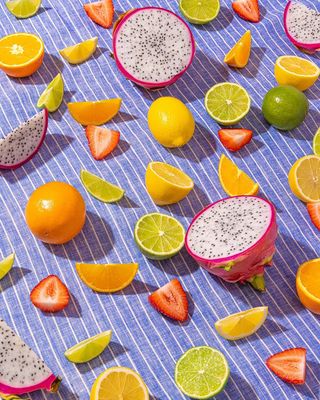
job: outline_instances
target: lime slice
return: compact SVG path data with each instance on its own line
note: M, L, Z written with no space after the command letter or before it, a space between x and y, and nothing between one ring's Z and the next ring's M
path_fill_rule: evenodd
M314 154L320 156L320 128L319 128L316 133L313 139L313 150Z
M220 0L180 0L180 9L185 18L190 22L194 24L204 24L208 23L217 17L220 10Z
M158 213L151 213L143 216L137 221L134 232L134 238L139 248L144 255L150 259L161 260L167 259L177 254L182 248L184 244L185 230L181 223L174 218L170 216Z
M119 201L123 196L125 192L123 189L106 181L99 177L85 170L81 170L80 176L83 184L86 189L92 196L101 201L106 203L110 203Z
M97 357L103 352L110 342L112 336L112 332L113 331L109 330L87 339L77 344L69 349L64 353L66 358L70 361L74 363L84 363L89 361Z
M250 98L246 90L241 86L234 83L225 82L223 83L217 84L208 91L205 97L205 107L210 116L222 125L232 125L237 123L246 116L249 111L251 102Z
M13 253L11 254L0 262L0 280L2 279L8 274L12 267L14 263L15 255L15 253Z
M213 348L205 346L204 346L190 348L177 362L175 370L175 382L179 389L186 395L194 399L208 399L216 395L222 391L228 380L229 374L230 372L227 360L221 352Z
M39 108L46 108L49 112L53 112L57 110L62 102L64 93L64 84L63 79L61 74L59 73L49 84L40 96L36 106Z
M27 18L33 16L37 12L41 5L41 0L10 0L6 2L6 5L8 9L15 17L20 18Z
M96 50L98 39L98 37L95 37L79 43L75 45L65 48L59 51L60 55L65 59L71 64L78 64L82 63L90 58Z

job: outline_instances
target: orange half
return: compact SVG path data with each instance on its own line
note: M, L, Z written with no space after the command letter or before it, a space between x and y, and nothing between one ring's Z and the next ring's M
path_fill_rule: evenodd
M298 296L302 304L311 311L317 314L320 314L320 257L306 262L299 267L296 278L296 287Z

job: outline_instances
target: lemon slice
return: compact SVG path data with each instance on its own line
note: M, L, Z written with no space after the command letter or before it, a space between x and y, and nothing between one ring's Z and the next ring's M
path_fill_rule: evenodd
M17 18L27 18L33 16L37 12L41 5L41 0L10 0L6 2L6 5L9 11Z
M220 336L226 339L231 340L235 340L243 338L251 335L257 331L261 327L265 321L267 317L268 311L268 307L256 307L248 310L230 315L223 319L218 320L215 324L215 327Z
M110 330L101 333L95 336L89 338L79 343L67 350L64 354L67 359L71 362L76 363L84 363L89 361L95 358L101 354L106 348L110 342L112 335L112 331Z
M67 47L59 51L60 55L71 64L78 64L82 63L87 60L93 55L96 50L98 41L98 37L94 37L92 38L69 47Z
M119 187L110 183L95 175L85 170L81 170L80 176L83 184L88 192L94 197L101 201L106 203L110 203L118 201L123 197L125 191Z
M227 54L224 59L225 63L232 67L240 68L244 68L247 64L250 56L251 48L251 33L249 29L245 33L234 46Z
M313 139L313 151L315 155L320 156L320 128L319 128L316 133Z
M97 101L77 102L72 102L68 103L68 108L71 115L77 122L85 126L90 125L101 125L113 118L118 112L120 108L122 100L121 98L115 98L113 99L109 99Z
M0 280L4 278L10 271L13 266L15 257L15 253L13 253L7 257L0 262Z
M63 79L61 74L59 73L49 84L40 96L36 106L39 108L46 108L49 112L53 112L57 110L61 104L63 99L64 91L64 84Z

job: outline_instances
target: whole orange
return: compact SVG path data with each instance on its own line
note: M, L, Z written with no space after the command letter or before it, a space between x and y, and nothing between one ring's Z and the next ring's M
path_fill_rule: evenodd
M62 244L67 242L74 238L81 230L85 222L86 214L86 210L85 203L80 193L74 187L67 183L61 182L51 182L41 186L34 191L30 197L25 210L26 221L29 228L34 235L43 242L51 244Z

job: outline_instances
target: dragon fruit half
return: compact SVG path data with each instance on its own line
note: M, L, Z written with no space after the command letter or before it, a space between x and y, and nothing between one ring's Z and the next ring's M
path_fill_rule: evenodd
M168 10L157 7L145 7L131 10L122 16L116 24L113 33L113 49L114 55L118 68L126 78L139 85L149 89L161 88L169 85L175 82L189 67L193 59L195 52L195 44L193 36L189 27L179 16Z
M287 36L294 45L302 50L313 53L320 50L320 13L313 9L308 8L307 6L299 2L288 1L284 14L284 25Z
M0 140L0 169L13 169L17 168L31 159L37 152L42 144L46 134L48 123L48 111L45 109L40 112L16 128L3 139Z
M203 267L211 273L229 282L249 282L258 290L264 290L264 267L271 263L275 248L275 242L277 235L277 228L275 208L269 201L253 196L237 196L220 200L210 205L200 212L193 220L187 232L185 242L186 248L190 255Z
M61 380L60 378L54 376L44 362L40 359L4 321L0 319L0 398L8 399L19 398L15 396L43 389L54 393L58 390Z

